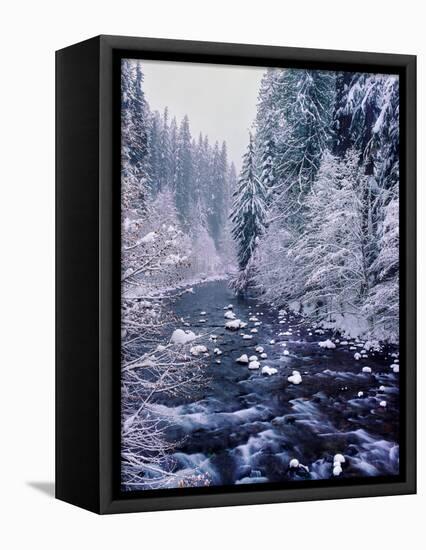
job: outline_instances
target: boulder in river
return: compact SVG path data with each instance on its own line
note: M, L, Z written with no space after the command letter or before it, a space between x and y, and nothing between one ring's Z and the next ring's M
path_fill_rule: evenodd
M227 310L224 315L224 316L226 319L230 319L232 320L236 318L236 316L234 312L230 310Z
M267 366L263 366L261 372L264 375L272 376L271 375L277 374L278 370L275 368Z
M292 373L292 375L288 377L288 381L293 384L296 385L300 384L302 382L302 378L299 371L295 370Z
M241 327L241 322L239 319L235 319L235 320L226 321L225 326L226 329L235 331L240 329Z
M236 359L236 362L239 363L243 364L247 364L249 363L249 359L247 355L248 354L244 354L242 355Z
M191 347L190 351L191 355L196 356L197 356L203 353L207 353L208 351L207 347L203 345L196 345L192 347Z

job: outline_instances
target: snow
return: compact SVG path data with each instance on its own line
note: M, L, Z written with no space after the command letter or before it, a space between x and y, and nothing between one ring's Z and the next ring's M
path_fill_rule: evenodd
M267 354L265 353L261 353L260 357L262 358L260 359L265 359L267 358Z
M327 339L327 340L319 342L318 345L322 348L331 349L335 349L336 347L336 345L329 339Z
M253 337L252 335L248 335L244 334L243 337L244 340L248 340L253 338Z
M258 333L258 329L256 328L252 328L250 331L250 332L255 334Z
M366 366L362 368L362 372L365 373L372 373L372 369L368 366Z
M272 338L269 342L269 344L273 345L274 343L275 345L275 340L273 339Z
M218 348L214 348L214 354L217 355L221 355L222 353L222 351Z
M385 400L382 400L382 402L381 400L379 404L381 408L382 406L383 408L387 406L387 402Z
M261 370L262 375L266 375L270 376L276 374L277 374L278 370L275 368L267 366L263 366Z
M357 395L359 398L362 397L363 397L364 393L363 391L359 391Z
M345 463L346 461L345 457L342 454L338 453L334 455L333 463L334 461L335 465L337 463Z
M302 378L299 371L294 370L292 373L292 375L288 377L288 381L293 384L296 385L300 384L302 382Z
M256 360L254 361L250 361L248 368L251 370L259 369L260 367L260 363Z
M207 347L203 345L197 345L192 347L191 346L190 351L191 355L195 356L199 356L202 353L207 353L208 351Z
M385 392L385 388L386 390L385 386L381 385L379 388L380 393L381 392Z
M236 317L235 313L233 311L229 310L227 310L224 315L225 318L227 319L234 320Z
M231 320L226 322L225 324L225 328L229 330L237 330L241 328L241 321L238 319L234 319L236 320Z
M259 347L258 345L255 349L258 353L262 353L264 352L264 348L263 347L259 345Z
M399 373L399 365L395 364L396 365L392 365L392 367L391 367L394 373Z
M286 356L290 355L289 354L289 351L288 350L284 350L283 354Z
M259 358L255 355L253 355L249 357L249 361L257 361L258 359Z
M140 239L139 243L142 244L146 244L151 243L155 240L157 236L155 232L153 231L147 234L142 238Z
M357 352L357 353L354 354L354 359L356 360L360 360L361 358L361 354Z
M201 310L200 315L203 316L207 315L207 312L206 311L202 311Z
M236 359L236 362L240 363L247 364L249 363L249 359L246 353L242 355Z
M157 346L156 350L160 352L165 350L166 348L167 347L161 344L157 345Z
M298 468L299 466L299 460L295 458L294 458L290 460L289 465L290 468Z
M173 344L178 344L182 345L192 341L198 337L191 331L185 331L181 329L176 329L173 333L171 337L170 342Z
M338 476L342 473L342 468L340 464L335 464L337 465L333 465L333 475L337 477Z

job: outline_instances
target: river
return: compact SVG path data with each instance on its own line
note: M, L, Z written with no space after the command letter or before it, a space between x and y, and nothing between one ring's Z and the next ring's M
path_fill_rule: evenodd
M360 360L354 357L364 349L364 342L351 339L344 340L327 331L321 334L299 316L288 311L284 314L257 302L255 298L238 298L230 291L226 281L214 281L196 285L173 304L174 312L195 332L213 333L218 339L208 342L209 356L205 358L207 386L192 400L157 403L158 410L172 418L174 427L169 430L170 439L183 441L173 455L176 472L194 471L207 475L212 485L272 482L304 479L327 479L333 477L333 457L338 453L344 457L339 478L398 475L399 461L399 374L393 372L391 365L398 362L396 350L388 348L376 352L364 350ZM237 318L247 323L247 327L236 331L225 330L224 310L230 304ZM253 370L235 360L243 354L257 355L260 369ZM300 373L302 383L292 384L288 380L295 369ZM319 343L331 338L336 349L322 348ZM278 370L269 377L260 371L264 365ZM262 359L256 348L262 346L267 357ZM288 467L291 459L297 459L299 467ZM219 348L222 353L219 357L213 353L214 348ZM361 371L366 366L371 367L371 373ZM243 334L249 335L252 339L243 339Z

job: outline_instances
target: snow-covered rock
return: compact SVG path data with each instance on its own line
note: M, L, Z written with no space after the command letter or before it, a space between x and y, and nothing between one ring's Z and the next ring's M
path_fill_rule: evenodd
M234 305L230 304L226 306L222 309L227 309L232 310L233 308L233 306Z
M255 316L253 316L249 318L249 321L253 321L254 322L258 321L258 318Z
M256 328L252 328L250 331L250 332L255 334L258 333L258 329Z
M391 366L393 372L395 373L399 373L399 365L397 364L393 365L392 364L392 368Z
M266 375L270 376L276 374L277 374L278 370L275 368L267 366L263 366L261 371L262 375Z
M364 393L363 391L359 391L357 395L359 398L362 397L363 397Z
M221 355L222 355L222 351L218 348L214 348L214 354L218 356Z
M259 347L258 345L255 349L258 353L262 353L264 352L264 348L263 347L259 345Z
M257 361L258 359L259 358L255 355L253 355L249 357L249 361Z
M230 319L232 320L236 318L236 316L234 312L230 310L227 310L224 315L224 316L226 319Z
M240 357L236 359L236 362L244 364L248 364L249 363L249 359L247 355L248 354L244 354L240 356Z
M299 466L299 460L295 458L294 458L290 460L289 465L290 468L298 468Z
M243 337L244 340L249 340L253 338L253 336L251 335L244 334Z
M362 368L362 372L364 373L368 373L368 374L372 372L372 369L370 367L366 366Z
M201 310L200 315L203 316L207 315L207 312L206 311L202 311Z
M293 384L296 385L300 384L302 382L302 378L299 371L294 370L292 373L292 375L288 377L288 381Z
M267 357L267 353L264 352L260 354L261 359L266 359Z
M272 338L269 342L269 344L273 345L274 343L275 345L275 340L273 339Z
M290 355L289 354L289 351L288 350L284 350L283 354L286 356Z
M260 367L260 363L256 360L252 361L250 361L248 367L251 370L259 369Z
M341 464L346 462L346 460L344 456L340 453L338 453L334 455L333 461L335 464L337 463Z
M177 344L182 345L192 341L196 339L196 335L191 331L185 331L181 329L176 329L172 334L170 341L173 344Z
M385 388L386 390L385 386L381 385L379 388L380 393L381 392L385 392Z
M214 362L217 364L221 364L221 360L219 359L218 359Z
M247 323L245 322L240 321L240 328L244 328L247 327Z
M354 359L356 360L360 360L361 358L361 354L357 352L357 353L354 354Z
M226 322L225 324L225 328L229 330L234 330L232 331L239 330L241 327L241 321L238 319L234 319L236 320L231 320Z
M379 404L381 408L382 406L384 409L387 405L387 402L385 400L381 400Z
M333 466L333 476L337 477L338 476L342 473L342 468L340 464L338 463L334 465Z
M190 351L191 355L196 356L198 356L203 353L207 353L208 351L207 347L203 345L196 345L192 347L191 346Z
M327 340L319 342L318 344L321 348L330 349L335 349L336 347L336 345L329 339L327 339Z

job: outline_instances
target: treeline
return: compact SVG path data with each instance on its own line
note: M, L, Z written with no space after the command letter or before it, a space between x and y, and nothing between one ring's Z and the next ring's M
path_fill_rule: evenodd
M399 84L398 76L388 75L292 69L270 69L265 72L260 88L254 138L250 140L234 201L232 216L234 235L238 243L240 272L233 285L239 290L256 288L268 302L276 304L293 303L312 319L355 334L393 341L398 340L399 322Z
M134 178L136 201L143 208L146 203L164 193L172 193L180 225L186 234L198 238L205 231L211 237L217 250L225 249L229 233L228 218L231 190L235 185L236 175L234 164L228 162L226 142L210 144L208 137L200 134L196 140L192 137L189 120L186 115L179 123L175 118L170 118L167 107L162 114L157 111L152 112L145 98L143 88L143 76L141 63L134 60L124 60L122 66L122 155L123 177Z

